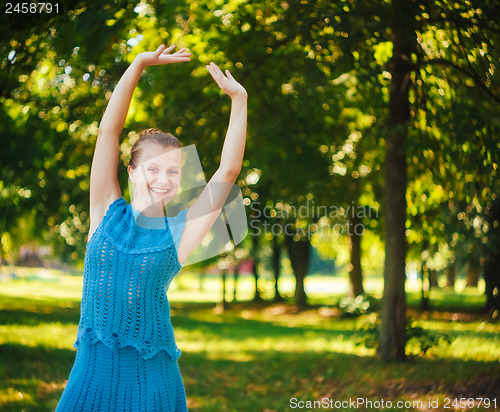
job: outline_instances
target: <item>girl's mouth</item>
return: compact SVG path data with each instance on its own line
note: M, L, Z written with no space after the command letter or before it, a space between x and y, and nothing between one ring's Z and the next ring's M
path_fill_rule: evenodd
M153 188L151 186L150 190L154 193L161 194L168 194L170 190L169 189Z

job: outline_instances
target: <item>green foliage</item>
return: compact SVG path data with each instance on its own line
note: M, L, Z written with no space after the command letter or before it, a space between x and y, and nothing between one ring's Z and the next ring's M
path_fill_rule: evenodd
M58 252L58 258L73 260L83 257L88 227L88 199L89 173L99 118L106 103L105 94L110 85L106 65L111 61L115 67L116 61L106 49L123 24L116 25L115 32L102 29L107 21L125 2L117 2L111 7L108 3L97 0L90 7L82 2L68 2L58 19L41 19L34 25L15 20L20 16L14 16L13 27L20 28L8 33L0 45L3 57L0 63L0 115L3 119L0 128L0 136L3 147L0 165L1 177L0 185L6 188L0 192L0 202L3 212L0 218L0 232L13 232L25 215L35 214L36 219L32 226L37 230L35 238L45 243L51 243ZM125 6L119 13L123 18L127 15ZM129 4L128 11L134 13Z
M339 308L341 311L341 316L345 318L354 317L358 317L365 314L373 312L375 308L376 299L370 295L366 294L362 294L355 297L346 296L341 299L339 303Z
M355 339L355 344L363 346L370 349L374 349L378 348L379 337L380 331L380 322L379 318L377 314L371 314L361 318L356 330L359 333Z
M300 206L312 198L324 204L347 202L352 198L348 189L352 179L332 179L333 171L345 164L331 165L331 155L346 144L355 144L349 128L366 129L371 125L371 117L355 106L362 100L356 91L359 86L352 69L351 39L359 45L374 27L353 25L349 9L332 3L232 2L220 4L211 0L143 3L139 6L121 1L108 3L96 0L91 3L75 1L68 5L67 15L35 27L23 26L25 30L8 34L9 41L5 43L2 63L4 84L2 108L6 108L4 138L15 131L8 162L3 163L3 174L11 189L0 196L7 207L0 232L10 231L19 210L36 209L40 230L53 234L50 239L62 254L82 259L88 225L88 175L99 120L113 86L135 54L157 46L160 41L190 47L194 62L169 69L169 75L159 68L149 68L138 86L126 126L123 148L129 147L138 130L153 126L174 132L186 144L197 144L207 176L215 171L227 122L228 101L222 98L202 66L212 60L231 70L249 90L249 137L247 145L245 168L260 175L259 183L250 185L245 182L246 170L240 183L246 199L263 203ZM354 160L352 147L347 155L353 171L373 169ZM336 29L332 31L328 16L336 16ZM24 171L28 168L37 171L36 180ZM119 174L123 184L126 176L122 167ZM293 165L294 178L290 179L290 165ZM375 141L365 139L372 148ZM365 66L355 63L357 71Z
M413 358L427 355L433 349L435 350L443 346L450 345L453 339L447 334L440 333L425 328L421 326L416 322L408 321L406 328L406 357ZM361 345L367 348L374 349L378 348L380 329L380 321L377 315L373 314L367 316L361 320L361 325L357 327L358 336L356 340L356 345Z
M407 344L406 349L408 356L415 357L421 355L426 355L430 349L443 345L448 345L452 342L448 335L440 335L435 332L427 330L417 324L414 322L407 326L406 331Z

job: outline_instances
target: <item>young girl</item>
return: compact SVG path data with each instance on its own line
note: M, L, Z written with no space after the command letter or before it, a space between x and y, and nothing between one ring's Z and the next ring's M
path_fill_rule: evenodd
M119 150L119 136L123 128L133 92L144 69L149 66L190 61L191 54L184 49L174 52L174 45L167 48L160 46L156 51L139 54L121 78L109 102L100 125L90 177L90 227L85 260L80 320L75 346L77 350L74 365L55 412L99 411L122 412L142 411L146 412L187 411L185 392L177 361L181 353L176 345L170 317L170 308L165 292L187 257L206 235L223 207L229 191L241 170L246 134L247 93L228 71L223 72L213 62L206 68L219 86L232 100L230 120L218 170L192 206L172 217L164 217L164 207L175 195L179 189L182 161L181 145L173 135L154 129L143 131L132 149L128 170L130 179L134 185L132 202L128 205L122 196L117 177Z

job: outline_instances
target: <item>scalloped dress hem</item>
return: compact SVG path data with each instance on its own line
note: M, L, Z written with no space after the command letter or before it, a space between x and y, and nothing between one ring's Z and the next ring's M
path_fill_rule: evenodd
M177 359L164 350L159 350L146 360L134 346L110 347L99 340L91 344L78 344L75 361L66 386L60 399L55 412L187 412L186 394L179 368Z
M118 334L114 333L110 336L106 336L90 327L85 329L80 329L73 347L77 348L83 344L91 345L95 344L99 341L111 349L116 348L120 349L129 346L134 347L143 359L150 359L159 352L162 351L166 352L173 360L177 360L182 354L181 350L174 344L160 344L149 341L142 342L129 337L120 337Z

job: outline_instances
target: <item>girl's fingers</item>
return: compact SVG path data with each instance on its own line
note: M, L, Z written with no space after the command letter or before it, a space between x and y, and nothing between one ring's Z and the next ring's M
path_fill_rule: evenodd
M175 47L175 45L171 45L171 46L164 50L163 53L165 56L169 56L174 57L183 61L187 58L189 59L191 55L187 48L182 48L171 55L170 53Z
M224 74L220 68L214 63L211 63L214 71L219 79L220 80L224 79Z
M217 73L217 70L218 68L212 61L209 66L207 66L211 72L212 73Z
M210 75L211 73L212 78L219 84L220 79L218 78L217 73L214 72L212 68L210 68L209 70L208 68Z
M206 67L212 77L216 82L219 86L220 88L220 80L221 80L217 74L211 66L207 65Z
M155 55L158 56L163 52L165 47L164 45L160 45L156 51L155 50Z

